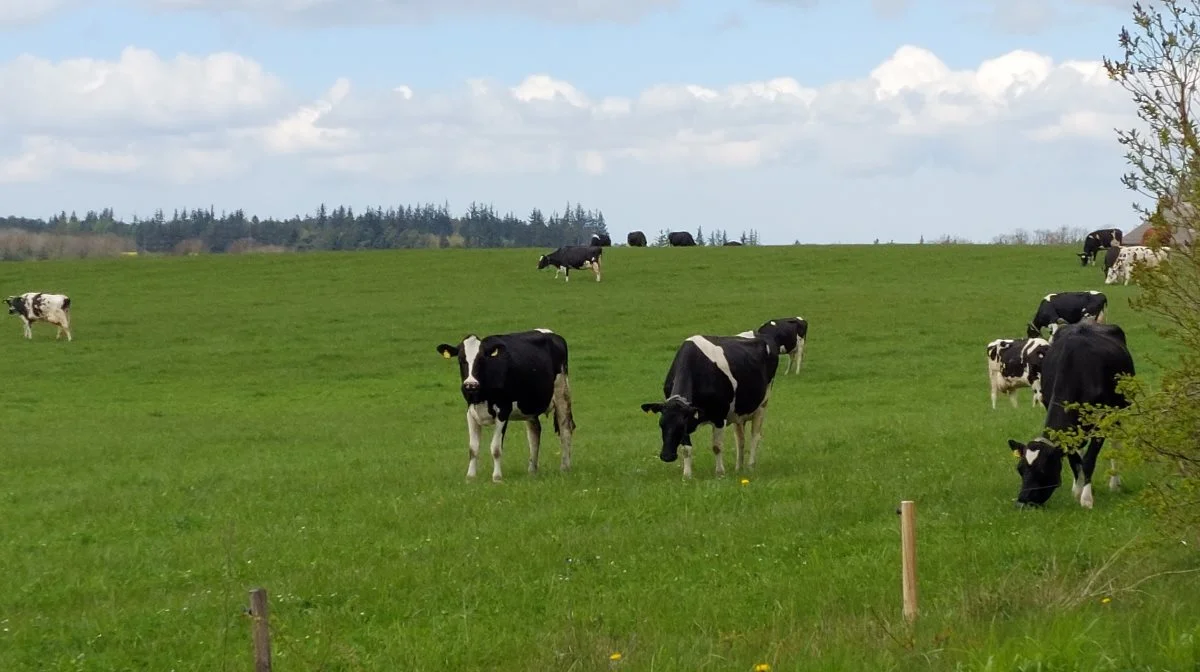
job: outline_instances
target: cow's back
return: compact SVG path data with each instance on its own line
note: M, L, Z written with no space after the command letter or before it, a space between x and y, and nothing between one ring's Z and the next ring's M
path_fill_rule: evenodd
M1062 429L1073 424L1078 412L1064 409L1063 404L1079 403L1124 407L1128 402L1115 390L1118 374L1135 374L1135 367L1122 329L1118 325L1091 323L1080 323L1061 328L1047 350L1042 367L1043 391L1047 408L1046 426L1055 429Z

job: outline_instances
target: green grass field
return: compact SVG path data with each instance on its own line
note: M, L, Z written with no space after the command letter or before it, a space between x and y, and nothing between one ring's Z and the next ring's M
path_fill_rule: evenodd
M1013 509L1019 483L1007 439L1036 436L1043 418L1022 389L1018 408L989 406L984 345L995 337L1021 337L1042 295L1052 291L1101 289L1110 296L1109 321L1125 327L1140 376L1156 380L1168 347L1127 304L1136 287L1103 287L1099 268L1080 268L1072 248L901 246L607 250L603 283L580 271L569 284L534 271L537 250L446 250L0 264L0 292L63 291L73 298L74 343L53 341L54 328L41 324L29 343L13 315L0 322L0 480L0 670L249 670L252 658L246 591L260 585L270 591L275 670L747 670L766 662L772 669L1193 670L1200 655L1200 576L1175 572L1197 567L1194 545L1159 536L1137 496L1149 474L1123 469L1126 492L1110 493L1098 468L1095 510L1085 511L1071 500L1069 480L1040 512ZM777 378L756 472L714 479L708 427L696 433L696 479L683 482L680 463L662 464L657 420L638 407L657 399L674 350L689 334L735 334L772 317L800 314L811 322L803 372ZM557 438L545 424L540 475L529 477L523 425L507 434L504 483L492 484L485 450L477 483L466 483L466 428L456 365L434 352L438 342L537 327L550 327L569 340L576 422L573 472L559 474ZM917 501L921 618L910 632L901 616L898 501Z

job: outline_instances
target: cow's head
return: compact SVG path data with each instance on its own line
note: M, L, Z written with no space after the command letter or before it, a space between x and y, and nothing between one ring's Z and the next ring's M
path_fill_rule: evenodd
M538 271L544 268L549 264L549 262L546 255L541 255L538 262L537 267Z
M1031 321L1027 326L1027 338L1041 338L1042 336L1041 330L1035 326Z
M1089 261L1090 256L1086 253L1078 253L1077 255L1081 262L1081 266L1087 266Z
M1021 485L1016 502L1018 506L1042 506L1061 484L1063 450L1040 437L1026 444L1010 439L1008 444L1018 458L1017 471L1021 478Z
M22 314L23 302L21 296L11 296L5 298L4 301L8 308L8 314Z
M663 441L660 457L663 462L674 462L678 456L678 450L681 445L691 446L691 435L700 424L701 412L680 397L672 397L664 402L645 403L640 406L647 413L660 413L659 423Z
M507 371L507 351L503 343L491 336L480 340L473 334L468 336L455 347L444 343L437 346L437 350L444 358L449 359L457 357L460 369L461 391L464 398L470 404L481 403L484 399L483 390L487 388L502 387Z

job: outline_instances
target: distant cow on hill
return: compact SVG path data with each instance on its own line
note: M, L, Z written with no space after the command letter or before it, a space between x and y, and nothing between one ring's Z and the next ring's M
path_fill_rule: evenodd
M647 244L647 239L645 235L642 231L632 231L627 236L627 244L632 247L645 247Z
M1041 338L1029 338L1027 339L996 339L987 344L986 349L992 409L996 409L998 393L1002 393L1009 397L1013 407L1017 408L1016 390L1023 387L1031 387L1033 393L1032 402L1034 406L1044 403L1041 392L1041 374L1042 364L1049 342Z
M785 375L792 372L798 373L802 364L808 328L807 321L801 317L785 317L767 321L756 330L743 332L738 336L749 337L756 334L772 340L779 349L781 354L787 354L789 358L788 364L784 371Z
M1123 235L1119 228L1095 230L1085 236L1083 252L1078 254L1082 267L1094 262L1099 249L1122 245Z
M668 242L670 246L695 246L696 243L691 233L686 231L678 231L668 233Z
M23 334L26 339L32 339L31 324L41 320L57 327L56 341L65 333L69 341L73 340L70 328L70 314L71 300L67 295L36 292L28 292L23 294L5 298L9 314L15 314L22 320Z
M1161 247L1157 251L1147 246L1128 246L1119 248L1119 253L1114 261L1106 271L1105 285L1115 284L1123 279L1123 284L1128 286L1135 264L1153 268L1166 259L1170 252L1170 247Z
M685 340L678 349L666 377L663 388L665 401L641 404L642 411L659 414L662 445L659 458L664 462L675 462L681 447L683 451L683 475L686 480L692 478L692 434L700 425L711 424L717 476L724 476L723 437L725 425L732 423L735 429L736 469L743 469L744 441L744 424L751 421L749 468L754 467L774 378L778 363L778 349L772 340L758 336L744 337L694 335Z
M1027 336L1031 338L1041 338L1043 329L1049 328L1052 336L1063 324L1073 324L1085 320L1103 322L1108 298L1102 293L1094 290L1083 292L1065 292L1048 294L1041 301L1033 319L1027 326Z
M503 443L509 421L526 421L530 451L528 473L537 473L541 435L540 416L553 413L554 431L559 434L562 450L560 470L570 470L572 434L576 427L573 418L568 373L568 350L566 340L547 329L489 336L481 339L471 333L456 346L442 343L436 349L446 359L457 358L460 370L461 393L466 403L469 449L468 479L475 479L482 426L495 425L490 448L493 464L493 482L502 480L501 459Z
M611 237L607 234L593 234L590 241L590 246L603 247L611 246Z
M1119 375L1135 375L1134 365L1123 330L1119 326L1095 323L1080 323L1063 327L1051 342L1043 361L1042 392L1047 411L1042 434L1026 444L1009 439L1008 445L1018 457L1017 470L1022 480L1016 504L1038 506L1044 504L1061 484L1062 457L1067 456L1073 476L1073 494L1084 508L1093 508L1093 497L1091 480L1105 437L1088 438L1086 452L1080 456L1084 441L1059 442L1059 437L1047 437L1046 434L1079 428L1086 432L1095 429L1084 424L1077 409L1067 409L1066 405L1083 404L1114 408L1128 407L1129 401L1116 390ZM1115 470L1109 482L1110 491L1118 489L1121 481Z
M574 269L590 268L593 272L598 283L601 279L601 264L602 248L595 246L563 246L546 255L542 255L539 259L537 269L540 270L548 266L554 266L556 270L555 278L556 280L561 270L567 275L565 281L569 281L569 270Z
M734 240L732 241L727 241L723 243L723 246L741 246L744 244L739 241Z

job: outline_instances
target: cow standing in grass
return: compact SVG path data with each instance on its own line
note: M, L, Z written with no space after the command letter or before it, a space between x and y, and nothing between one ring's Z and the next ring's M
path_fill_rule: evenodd
M712 441L717 477L725 474L722 451L725 425L732 423L735 430L736 470L744 467L745 423L751 421L749 468L753 470L761 440L766 411L779 358L779 350L772 339L759 336L740 337L695 335L685 340L678 349L666 377L663 388L665 401L641 404L642 411L659 414L662 440L660 460L674 463L682 446L683 456L683 475L685 479L693 478L691 434L701 425L712 424Z
M1033 319L1027 326L1027 336L1031 338L1042 338L1042 329L1049 328L1051 333L1051 340L1056 331L1065 324L1073 324L1086 320L1103 322L1108 299L1103 293L1093 290L1083 292L1065 292L1048 294L1041 301Z
M457 358L460 370L461 393L467 404L466 412L469 447L468 479L475 479L482 426L495 425L490 448L493 464L492 481L497 482L502 479L501 458L504 438L509 421L525 421L530 451L528 472L537 473L541 434L540 416L553 413L554 431L559 435L562 448L561 471L570 470L572 434L575 428L568 377L568 348L564 338L547 329L537 329L530 331L490 336L480 339L471 333L456 346L442 343L436 349L446 359Z
M1090 263L1094 263L1096 255L1100 249L1121 246L1123 239L1123 234L1119 228L1095 230L1085 236L1083 252L1078 254L1082 266L1086 266Z
M18 315L22 320L23 334L26 339L32 339L31 323L44 321L57 327L56 340L60 339L64 333L69 341L73 340L70 328L70 314L71 300L67 295L35 292L29 292L16 296L10 296L5 299L9 314Z
M602 248L597 246L564 246L540 257L536 268L540 270L548 266L555 266L555 280L561 272L565 272L565 281L569 283L569 270L574 269L590 268L593 272L598 283L601 279L601 266Z
M611 237L607 234L593 234L590 240L590 246L605 247L611 246Z
M802 364L806 342L808 325L806 319L798 317L777 318L766 322L753 332L749 331L740 333L740 337L748 337L757 334L773 340L776 344L781 354L786 354L790 357L787 366L784 370L785 375L792 372L798 373Z
M670 232L668 235L668 242L670 246L696 246L696 242L692 234L686 231L679 231L677 232Z
M627 244L632 247L645 247L647 244L647 239L643 231L632 231L627 236Z
M1105 437L1086 439L1086 452L1080 456L1081 442L1061 443L1045 434L1079 428L1086 432L1095 428L1082 423L1078 410L1064 408L1068 404L1084 404L1114 408L1126 408L1129 402L1116 389L1119 375L1135 375L1134 364L1126 342L1125 333L1119 326L1095 323L1080 323L1066 326L1059 330L1046 352L1042 372L1042 391L1047 413L1041 435L1026 444L1009 439L1008 446L1018 455L1017 470L1022 480L1016 504L1039 506L1045 503L1061 484L1062 457L1067 456L1073 475L1073 494L1084 508L1093 508L1093 498L1091 480ZM1109 483L1111 491L1119 488L1121 479L1114 471Z
M1042 364L1049 342L1041 338L1029 338L1027 339L996 339L987 344L986 349L992 409L996 409L998 393L1002 393L1009 397L1013 407L1017 408L1016 390L1025 387L1031 387L1033 394L1032 404L1035 406L1043 402L1041 390L1041 372Z

